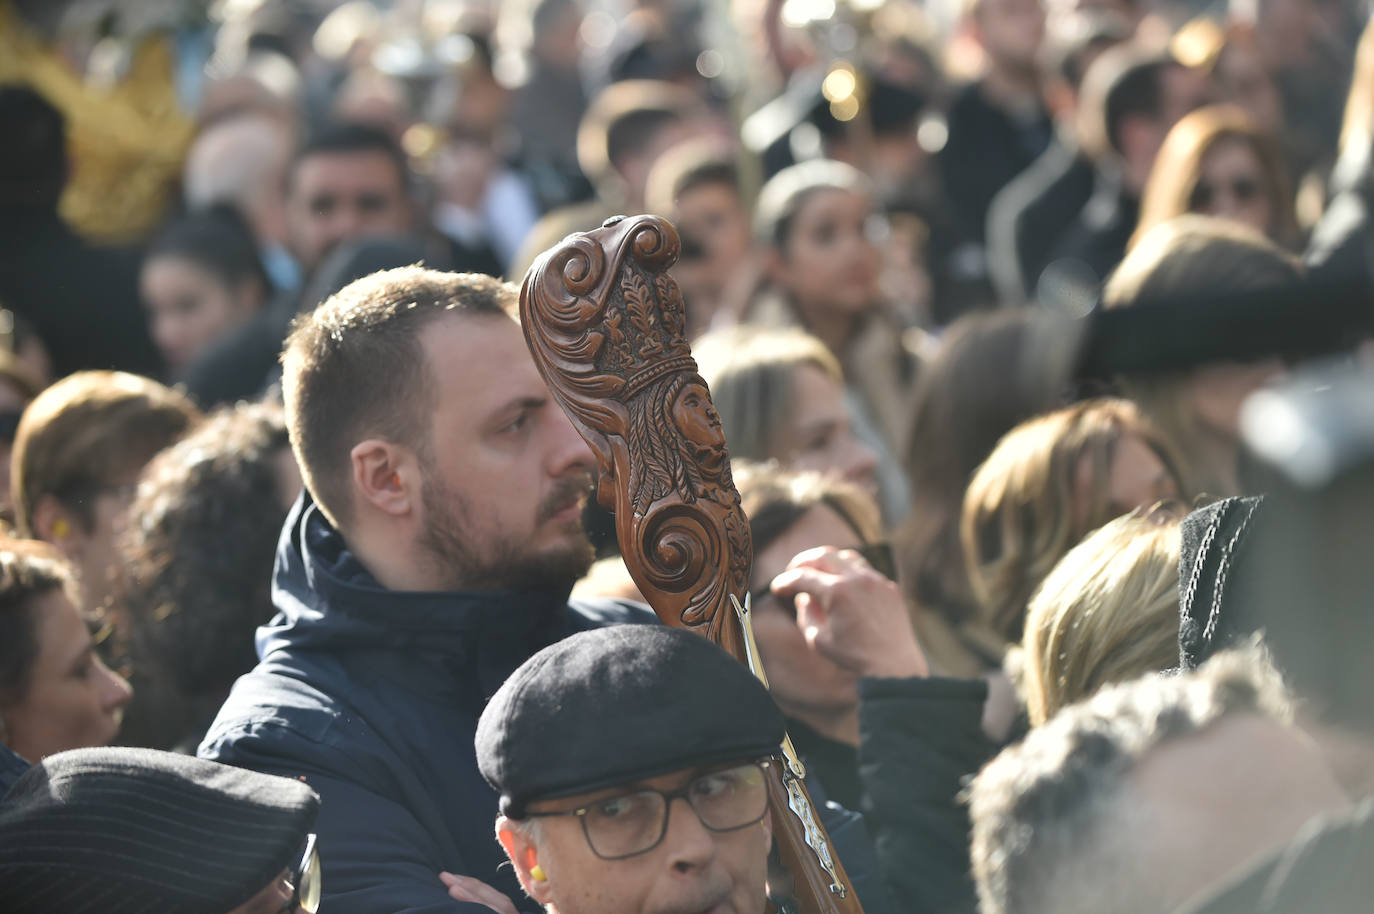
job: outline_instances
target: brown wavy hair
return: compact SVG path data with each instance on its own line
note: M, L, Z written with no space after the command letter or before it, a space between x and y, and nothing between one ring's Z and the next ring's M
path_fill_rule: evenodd
M1204 160L1213 148L1224 141L1239 141L1248 146L1258 159L1273 223L1266 234L1283 247L1295 246L1299 239L1293 194L1276 137L1265 130L1242 108L1228 104L1199 108L1181 119L1169 132L1156 158L1142 196L1139 221L1127 249L1132 248L1154 227L1182 215L1192 212L1191 201L1200 180Z
M1021 641L1026 608L1032 594L1059 561L1084 535L1131 508L1111 503L1105 483L1109 477L1117 444L1129 435L1138 436L1173 473L1174 464L1167 445L1130 401L1100 399L1083 402L1022 423L1005 436L974 476L966 492L961 521L961 539L982 625L1008 644ZM1077 484L1085 460L1089 465L1093 482L1089 504L1078 505Z

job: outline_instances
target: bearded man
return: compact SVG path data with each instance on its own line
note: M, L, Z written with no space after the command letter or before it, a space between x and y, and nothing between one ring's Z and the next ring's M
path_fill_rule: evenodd
M199 750L202 757L305 780L325 801L317 829L326 882L325 909L332 913L514 911L520 888L490 830L498 798L479 773L473 745L479 714L507 677L535 652L575 632L618 622L653 620L647 611L629 604L568 602L569 590L593 558L580 518L590 486L593 455L551 398L530 357L516 319L517 290L484 275L444 273L412 267L377 273L351 284L298 323L285 347L283 383L288 429L307 490L286 521L278 551L272 594L278 615L258 633L259 666L238 682Z

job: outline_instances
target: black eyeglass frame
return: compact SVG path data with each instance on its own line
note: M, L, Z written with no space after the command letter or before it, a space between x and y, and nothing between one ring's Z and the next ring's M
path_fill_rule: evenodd
M649 793L658 794L664 800L663 813L658 836L652 843L642 849L630 853L618 855L605 855L598 850L591 837L587 817L592 807L588 806L562 811L526 812L526 818L545 818L574 816L579 819L587 845L598 859L611 861L628 859L648 853L660 845L666 835L671 815L672 800L679 798L684 799L704 828L714 833L727 833L749 827L759 822L766 816L769 806L765 789L763 807L756 816L745 822L725 828L717 828L707 823L693 803L691 791L693 786L703 779L722 772L747 767L756 767L764 778L772 764L771 760L763 759L741 765L735 765L706 772L694 778L677 790L665 791L647 787L607 796L595 801L601 803L627 796Z
M856 552L876 571L892 581L897 581L897 573L894 546L888 541L883 540L858 546L845 548L849 551ZM758 606L763 599L771 596L771 579L749 594L751 606ZM793 609L789 600L786 605L788 609Z
M293 895L283 910L284 914L295 914L299 910L304 910L306 914L317 914L320 906L318 892L313 900L313 907L304 907L303 902L303 891L307 878L317 882L320 877L320 863L317 848L317 834L309 833L306 837L301 855L293 867L289 875Z

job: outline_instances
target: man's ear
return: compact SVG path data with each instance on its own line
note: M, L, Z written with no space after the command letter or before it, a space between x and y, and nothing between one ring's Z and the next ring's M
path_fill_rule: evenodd
M86 539L85 529L71 511L67 508L53 495L40 496L33 509L30 520L33 536L54 545L71 561L79 558Z
M401 517L418 509L420 502L420 467L412 450L384 439L370 438L355 445L350 452L353 488L357 499L383 513L395 517Z
M536 880L530 873L537 866L541 866L536 848L525 833L513 821L501 815L496 822L497 838L507 855L526 894L542 906L552 902L552 877L547 870L543 871L543 879Z

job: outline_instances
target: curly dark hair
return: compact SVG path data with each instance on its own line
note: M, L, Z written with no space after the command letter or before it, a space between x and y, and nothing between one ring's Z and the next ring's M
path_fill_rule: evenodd
M38 600L55 591L74 592L74 581L66 562L56 550L41 542L9 539L0 530L0 705L23 700L29 687L31 674L39 652L38 635Z
M212 415L193 434L159 454L144 470L120 545L122 565L115 605L126 611L130 626L127 642L132 677L140 682L139 701L130 708L122 741L165 748L176 744L202 718L213 713L235 679L255 666L254 630L271 616L270 583L277 539L287 511L276 473L276 461L290 449L281 408L262 404L242 404Z

